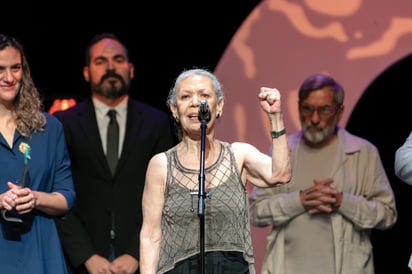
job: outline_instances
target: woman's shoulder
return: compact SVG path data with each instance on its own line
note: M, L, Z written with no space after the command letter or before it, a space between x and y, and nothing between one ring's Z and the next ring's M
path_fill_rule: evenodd
M167 155L168 151L163 151L165 152L160 152L152 156L149 163L149 166L152 167L166 166L167 160Z
M252 152L256 152L257 150L257 148L250 144L245 142L234 142L230 144L228 142L227 144L228 150L231 151L231 152L237 160L238 161L239 161L245 157L248 154Z
M166 152L162 152L155 154L150 160L148 166L146 174L146 176L159 178L157 177L162 176L160 177L165 176L167 168L167 159Z
M61 123L58 119L58 118L53 115L50 114L46 112L43 112L44 117L45 115L46 121L46 128L55 128L59 129L62 128L62 124Z
M47 112L42 112L43 116L45 116L47 122L49 122L54 123L60 121L55 116Z
M234 142L230 144L227 144L234 150L247 151L252 149L256 149L254 145L244 142Z

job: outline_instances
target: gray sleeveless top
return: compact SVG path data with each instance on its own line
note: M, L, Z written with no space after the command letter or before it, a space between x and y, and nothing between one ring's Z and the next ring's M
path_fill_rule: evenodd
M204 244L205 252L212 251L234 251L241 252L244 258L249 264L250 273L255 273L248 209L247 191L241 180L231 145L225 142L221 142L221 150L217 161L212 165L205 168L205 189L207 196L204 200L204 222L205 226L204 235ZM176 146L166 151L167 161L167 177L165 193L165 201L161 223L163 234L159 260L158 273L163 273L173 269L175 264L200 252L199 240L200 230L198 211L199 169L188 169L181 165L177 157Z

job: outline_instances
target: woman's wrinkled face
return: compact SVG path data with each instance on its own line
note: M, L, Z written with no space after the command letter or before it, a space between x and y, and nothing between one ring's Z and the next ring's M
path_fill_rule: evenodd
M184 134L191 131L200 132L200 122L198 116L200 101L207 101L211 114L211 120L208 124L208 127L211 127L216 119L217 114L221 115L223 104L223 100L217 103L217 98L215 90L214 91L212 80L206 76L200 75L191 75L180 82L176 96L176 105L171 105L170 108L174 118L180 122Z

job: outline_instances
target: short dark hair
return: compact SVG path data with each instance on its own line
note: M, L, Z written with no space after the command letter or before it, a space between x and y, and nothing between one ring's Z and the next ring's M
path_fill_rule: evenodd
M321 89L325 87L330 87L334 93L334 103L338 105L342 105L344 100L344 90L340 84L329 75L323 74L318 73L310 76L302 83L299 89L298 95L298 99L299 105L308 97L311 92L317 90Z
M100 41L104 39L111 39L117 41L121 44L122 44L125 49L128 58L128 50L127 46L123 42L118 36L112 33L108 32L104 32L102 33L96 34L96 35L92 37L92 38L89 42L85 52L85 64L87 67L90 63L91 59L90 55L90 51L93 46L94 45Z

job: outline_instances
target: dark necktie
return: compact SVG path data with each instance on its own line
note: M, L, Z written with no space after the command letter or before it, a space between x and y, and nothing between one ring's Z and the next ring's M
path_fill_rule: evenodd
M115 172L118 159L119 134L119 129L118 124L116 118L116 110L112 109L108 111L108 116L110 117L110 121L108 126L107 135L107 148L106 155L109 166L112 173L113 175Z

